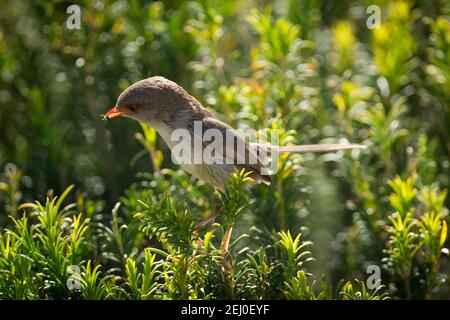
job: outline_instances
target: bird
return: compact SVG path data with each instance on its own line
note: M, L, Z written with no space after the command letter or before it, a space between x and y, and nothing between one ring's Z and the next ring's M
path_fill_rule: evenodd
M292 153L315 152L327 152L350 149L364 149L365 145L348 143L340 144L316 144L289 146L280 146L267 143L251 143L235 129L218 119L194 97L178 84L161 76L154 76L138 81L131 85L120 94L115 105L102 116L104 120L120 117L132 118L155 129L171 150L173 155L175 149L179 149L179 139L174 139L174 135L182 133L190 136L184 150L188 156L179 163L182 169L217 189L224 192L228 177L235 172L245 170L253 180L271 184L271 178L267 168L267 157L286 152ZM214 141L219 143L219 147L212 156L214 161L194 161L198 159L202 160L204 153ZM218 142L216 138L208 140L203 138L210 131L228 138ZM231 230L227 230L226 238L231 236ZM226 250L229 243L224 243Z

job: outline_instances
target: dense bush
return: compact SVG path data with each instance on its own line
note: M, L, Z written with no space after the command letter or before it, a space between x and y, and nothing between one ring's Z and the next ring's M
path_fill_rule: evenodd
M447 229L449 175L450 27L448 1L329 1L313 0L251 1L156 1L143 6L139 1L78 1L82 9L81 30L68 30L65 25L69 3L58 1L18 1L2 1L0 22L0 163L4 170L0 177L0 299L321 299L450 298ZM341 138L367 145L368 149L317 155L283 154L271 186L250 183L244 171L230 178L226 191L222 193L182 172L173 165L167 148L153 129L124 119L105 124L100 118L124 88L136 80L160 74L179 83L226 122L237 128L276 129L282 146L299 143L339 142ZM381 8L381 24L373 30L366 27L366 8L373 3ZM233 226L232 244L228 253L221 251L224 231ZM373 267L381 269L381 286L369 289ZM218 215L214 224L197 229L198 221L212 214Z

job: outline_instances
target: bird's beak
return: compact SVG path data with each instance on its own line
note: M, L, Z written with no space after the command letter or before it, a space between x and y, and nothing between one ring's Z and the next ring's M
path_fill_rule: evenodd
M107 113L103 115L103 119L108 120L115 117L126 116L132 115L133 112L127 108L120 107L114 106L116 107L111 108Z

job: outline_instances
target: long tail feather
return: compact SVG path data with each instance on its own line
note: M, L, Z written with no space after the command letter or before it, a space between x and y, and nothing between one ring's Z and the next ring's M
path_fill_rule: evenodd
M356 144L313 144L309 145L287 146L270 146L270 151L279 153L286 152L296 153L311 152L326 152L342 150L351 149L365 149L367 146Z

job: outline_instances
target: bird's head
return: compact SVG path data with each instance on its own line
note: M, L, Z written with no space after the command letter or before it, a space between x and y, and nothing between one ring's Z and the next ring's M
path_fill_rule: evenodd
M117 100L116 105L103 115L103 119L107 120L117 117L127 117L150 124L157 122L172 120L176 114L180 112L196 100L187 93L182 87L171 81L159 76L155 76L139 81L130 86L122 92Z

